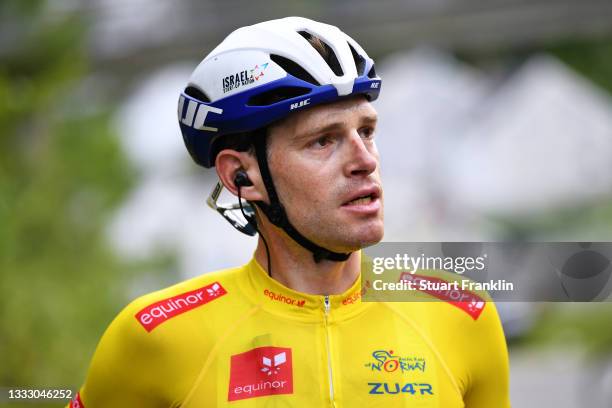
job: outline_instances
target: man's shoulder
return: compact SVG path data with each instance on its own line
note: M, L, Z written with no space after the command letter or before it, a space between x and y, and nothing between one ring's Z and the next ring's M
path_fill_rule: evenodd
M216 311L226 308L228 298L235 298L234 294L238 290L238 281L245 275L245 265L206 273L159 290L140 296L128 304L116 318L121 319L128 319L149 333L172 319L180 319L182 315L185 315L199 309L206 309L209 313L212 309Z
M185 392L200 368L200 363L218 339L218 333L231 318L232 310L241 309L234 299L239 299L237 283L245 267L238 267L201 275L160 290L138 297L125 307L107 328L96 350L83 394L85 405L92 401L105 401L104 406L115 406L107 400L114 398L110 391L127 397L142 398L156 398L170 401ZM176 381L167 384L158 380L170 373ZM123 373L119 377L126 381L116 381L117 372ZM227 301L234 294L231 306ZM146 390L156 389L153 394Z
M236 267L208 272L179 282L172 285L140 296L131 301L125 308L134 311L139 310L148 305L168 299L172 299L178 297L187 297L194 295L201 300L210 295L214 295L217 291L220 296L225 288L234 286L237 279L242 272L244 272L245 266Z
M207 322L213 322L215 316L230 313L236 300L243 297L237 296L239 279L244 275L246 266L240 266L207 273L180 282L165 288L142 295L133 300L119 312L107 329L104 336L106 341L119 342L139 342L144 341L149 344L157 338L161 343L165 343L164 337L174 337L183 330L187 330L188 326L195 320Z

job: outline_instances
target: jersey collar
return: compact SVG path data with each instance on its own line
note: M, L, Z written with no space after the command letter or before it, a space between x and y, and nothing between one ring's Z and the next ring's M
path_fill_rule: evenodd
M271 278L253 257L245 267L247 274L241 282L242 288L253 302L260 305L264 309L273 313L304 320L321 320L326 312L325 300L326 296L303 293L292 289ZM361 286L361 277L359 276L350 288L341 294L327 296L329 302L328 315L338 319L347 318L365 310L371 303L361 302L361 298L367 288Z

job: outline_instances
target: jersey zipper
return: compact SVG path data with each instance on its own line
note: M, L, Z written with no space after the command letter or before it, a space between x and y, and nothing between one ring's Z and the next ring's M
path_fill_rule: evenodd
M330 311L330 301L329 296L324 296L324 319L326 338L327 357L328 367L329 383L330 397L331 407L335 406L334 395L333 377L331 349L330 345L329 324L328 319Z

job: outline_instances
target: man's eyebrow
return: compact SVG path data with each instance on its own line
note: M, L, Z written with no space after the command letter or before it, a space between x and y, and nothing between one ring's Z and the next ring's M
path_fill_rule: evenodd
M313 136L318 134L322 134L336 130L344 126L344 122L334 122L327 125L312 128L298 135L296 139L299 140ZM361 123L366 124L375 124L378 119L377 115L374 114L370 115L365 115L359 119Z
M371 114L369 115L365 115L365 116L361 118L362 122L369 123L376 123L378 120L378 116L375 114Z
M343 127L342 122L335 122L329 124L325 126L314 127L307 130L298 135L297 139L303 139L319 134L323 134Z

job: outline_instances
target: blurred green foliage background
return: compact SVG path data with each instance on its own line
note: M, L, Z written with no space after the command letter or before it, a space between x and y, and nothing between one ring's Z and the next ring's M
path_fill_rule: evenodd
M124 289L135 275L135 270L117 258L109 249L104 233L106 221L133 184L135 174L123 154L110 120L114 107L97 105L95 95L82 95L82 79L90 68L84 41L87 24L81 17L68 15L51 21L44 18L42 1L5 1L0 4L1 21L11 21L20 27L20 38L12 38L12 48L2 53L0 69L0 289L0 384L4 387L75 387L82 381L86 365L103 330L125 301Z

